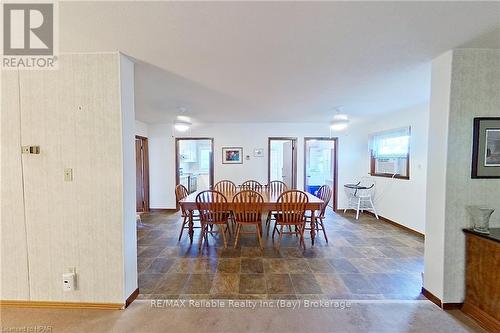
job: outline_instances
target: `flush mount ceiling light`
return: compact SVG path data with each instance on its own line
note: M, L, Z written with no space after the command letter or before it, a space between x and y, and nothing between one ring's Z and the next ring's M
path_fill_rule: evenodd
M190 129L190 128L192 124L189 117L181 115L177 116L175 121L174 122L174 127L177 131L184 132ZM184 113L186 109L185 108L181 108L179 109L181 113Z
M334 115L333 119L330 123L330 129L336 131L340 131L346 129L349 123L349 119L347 114L343 114L339 113L339 109L337 109L337 113Z

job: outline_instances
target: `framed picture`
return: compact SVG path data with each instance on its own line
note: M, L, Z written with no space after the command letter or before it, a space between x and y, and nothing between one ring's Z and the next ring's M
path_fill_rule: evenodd
M264 149L262 148L256 148L258 149L254 149L254 157L263 157L264 155Z
M242 164L243 162L243 148L241 147L223 147L222 150L222 163L225 164Z
M482 117L480 118L474 118L473 141L472 171L471 178L500 178L500 117Z

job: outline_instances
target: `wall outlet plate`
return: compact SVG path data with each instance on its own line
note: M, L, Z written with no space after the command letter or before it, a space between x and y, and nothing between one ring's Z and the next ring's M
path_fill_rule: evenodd
M64 171L64 181L70 182L73 181L73 172L72 168L65 168Z
M63 273L63 291L74 291L76 288L76 273L72 272L68 273Z

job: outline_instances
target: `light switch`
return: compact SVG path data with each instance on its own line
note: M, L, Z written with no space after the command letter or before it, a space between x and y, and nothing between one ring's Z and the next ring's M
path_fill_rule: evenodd
M69 182L71 182L73 179L73 175L72 168L65 168L64 171L64 181Z

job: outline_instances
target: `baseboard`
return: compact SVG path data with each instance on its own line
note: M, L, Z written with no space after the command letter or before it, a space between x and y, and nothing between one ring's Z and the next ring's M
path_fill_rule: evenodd
M137 288L127 299L125 303L125 308L126 308L138 297L139 293L139 288Z
M439 307L444 310L452 310L461 309L463 305L463 303L444 303L436 296L424 288L422 286L421 292L426 298Z
M482 327L489 332L498 332L498 328L500 327L500 321L499 321L483 311L475 305L467 302L463 304L462 310L465 314L474 320Z
M148 211L154 213L173 213L177 211L177 209L173 208L169 209L163 208L152 208Z
M422 233L391 220L378 214L379 220L397 227L422 238L425 239L425 235ZM369 211L362 212L371 216L375 217L375 214ZM343 209L337 209L336 212L339 213L343 213Z
M438 307L442 308L442 304L441 300L423 287L422 287L421 291L422 295L423 295L429 300L433 303L437 305Z
M6 307L29 308L49 308L72 309L97 309L116 310L120 310L125 308L125 304L121 303L97 303L75 302L63 302L41 301L29 301L7 300L0 300L0 307Z

